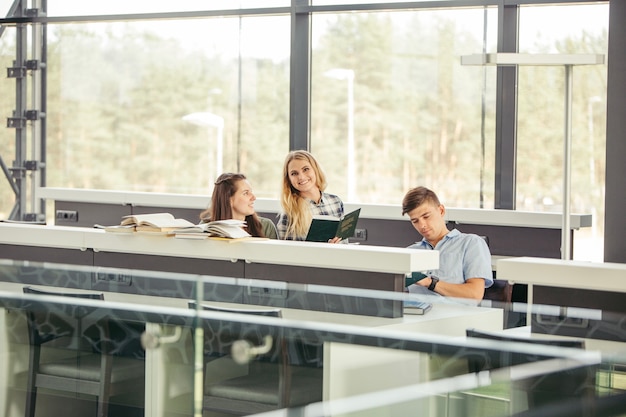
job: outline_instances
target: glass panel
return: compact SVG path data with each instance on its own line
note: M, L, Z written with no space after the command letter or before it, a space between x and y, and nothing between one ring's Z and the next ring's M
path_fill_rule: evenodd
M13 0L0 0L0 16L4 17L8 14L11 7L14 2Z
M76 369L102 376L102 371L88 367L92 358L101 358L102 349L113 354L115 367L122 363L125 371L110 382L114 387L125 376L133 377L133 384L109 399L110 412L119 415L194 415L194 386L207 395L197 395L198 408L222 407L222 411L242 408L247 401L261 400L244 416L279 407L270 404L280 398L280 376L291 374L290 408L307 405L306 416L375 415L407 415L418 406L422 416L512 415L524 411L545 413L543 406L557 407L567 415L576 415L582 406L597 407L615 400L610 411L624 413L624 366L626 359L624 332L601 332L624 321L624 313L590 309L535 305L530 310L535 318L530 326L502 330L501 311L431 296L324 286L108 268L97 268L0 260L0 396L10 415L24 415L24 390L27 383L28 355L40 341L43 364L38 371L47 375ZM422 315L407 314L393 318L315 310L294 305L273 306L275 299L308 301L331 295L369 302L413 300L430 303L432 307ZM63 395L57 386L37 390L35 404L39 416L69 415L88 415L97 407L92 394L75 395L76 385ZM41 336L65 329L51 347L46 338L28 338L28 325L46 324L35 333ZM580 332L571 336L562 331L572 323ZM98 343L100 334L109 331L108 343ZM77 294L90 294L98 297L81 299ZM287 297L278 297L280 288L287 290ZM226 400L237 396L235 404ZM580 320L589 324L586 331Z
M284 156L275 150L288 147L289 35L289 18L285 16L203 19L176 21L96 23L49 26L48 105L48 137L56 139L48 141L48 186L200 194L209 194L217 174L223 171L245 172L252 180L256 195L263 198L276 192L276 180L280 175L280 162Z
M398 0L400 1L392 0L311 0L312 4L317 6L328 5L340 5L361 4L365 4L374 3L378 4L393 3L418 3L422 2L427 3L432 3L432 0ZM443 5L439 7L446 7L445 2L454 3L459 3L455 0L436 0Z
M7 168L12 167L15 159L15 136L16 134L15 129L6 128L6 118L11 117L15 108L15 99L16 87L15 80L6 76L6 71L0 79L0 109L0 114L2 117L2 128L0 128L0 157ZM0 67L5 71L13 66L16 54L15 27L0 27L4 30L0 38ZM0 184L0 219L8 219L15 202L15 196L5 177L4 173L0 171Z
M340 195L347 201L398 204L408 188L424 184L443 193L448 206L492 208L494 176L494 102L495 70L491 68L472 68L460 65L460 55L495 51L497 14L495 8L467 8L461 9L315 15L313 19L313 51L311 147L329 176L329 191Z
M517 210L562 212L563 202L563 162L565 99L565 70L561 67L519 67L517 175ZM599 261L603 259L604 212L606 99L607 69L606 65L578 66L573 68L572 146L571 183L571 213L593 214L592 227L575 232L574 259ZM520 53L583 53L608 54L608 4L583 5L522 7L520 11Z
M89 16L138 13L138 14L192 11L223 10L268 7L289 6L291 0L185 0L173 2L169 0L164 0L144 2L131 2L120 0L109 0L105 2L86 2L78 0L50 0L48 4L48 16Z

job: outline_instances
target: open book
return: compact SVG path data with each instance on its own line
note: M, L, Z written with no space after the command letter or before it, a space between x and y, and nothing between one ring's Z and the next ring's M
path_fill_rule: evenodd
M177 238L181 238L198 239L210 237L217 237L233 239L243 238L252 236L242 228L246 225L245 221L231 219L224 220L201 223L192 227L175 230L173 232Z
M176 218L170 213L151 213L149 214L140 214L124 216L120 225L121 226L134 227L136 231L157 232L170 232L177 229L193 227L196 225L186 219Z
M341 218L330 216L314 216L305 241L325 242L335 237L339 237L342 239L346 239L354 236L361 208L359 208L345 215Z
M94 228L98 229L102 229L110 233L121 233L130 234L135 232L135 226L133 225L112 225L108 226L104 225L96 224L95 223Z

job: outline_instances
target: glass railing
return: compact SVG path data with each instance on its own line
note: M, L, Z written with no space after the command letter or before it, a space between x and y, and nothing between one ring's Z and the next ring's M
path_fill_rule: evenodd
M510 311L520 310L533 316L529 326L505 329L502 308L483 307L447 299L380 291L210 276L0 260L0 402L4 416L110 415L137 416L299 415L308 416L444 416L576 415L580 416L626 415L626 332L617 330L625 320L623 314L581 309L552 311L548 306L508 306ZM575 317L586 322L592 333L574 337L550 330L548 325ZM399 305L403 308L400 317L372 316L371 309ZM608 326L616 331L597 334L608 337L593 338L593 331ZM425 309L402 307L410 300ZM544 328L534 326L541 319Z

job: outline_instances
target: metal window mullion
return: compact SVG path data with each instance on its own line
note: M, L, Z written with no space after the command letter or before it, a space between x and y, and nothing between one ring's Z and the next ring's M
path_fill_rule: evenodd
M25 127L20 123L15 129L15 159L13 162L13 180L18 191L16 198L16 202L10 218L13 220L23 220L23 216L26 210L27 196L27 186L24 165L26 158L27 136ZM16 87L15 109L13 117L21 118L24 117L27 104L27 77L15 77ZM27 58L27 24L21 23L16 25L16 53L15 66L23 66ZM20 1L16 10L17 16L23 16L25 1Z
M305 6L309 4L309 0L293 0L292 4L291 23L290 94L290 125L289 150L304 149L309 149L310 143L310 116L311 98L310 94L311 54L311 14L307 12L297 12L298 6Z
M42 58L42 51L44 47L43 30L43 24L39 23L34 23L31 28L32 37L31 54L32 60L38 62L38 69L32 71L31 78L31 104L30 108L36 110L41 117L31 122L31 160L38 161L37 168L31 172L30 191L31 210L35 216L45 212L45 203L43 200L37 201L37 191L39 187L44 185L45 147L43 139L43 127L45 124L45 110L43 107L43 100L45 93L43 89L43 71L45 67L45 63ZM43 1L33 0L32 4L34 9L41 9Z
M496 117L495 181L494 208L515 210L516 206L516 156L517 134L517 84L518 70L517 66L503 66L497 68ZM518 52L519 6L500 6L498 13L498 52Z

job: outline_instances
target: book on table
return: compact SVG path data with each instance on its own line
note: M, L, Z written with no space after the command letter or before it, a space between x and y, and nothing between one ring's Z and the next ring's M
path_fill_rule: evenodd
M96 224L95 223L94 228L103 230L110 233L115 233L130 234L135 232L135 226L133 225L112 225L108 226L104 225Z
M339 237L342 239L347 239L354 236L361 208L359 208L339 218L332 216L322 216L318 215L313 217L308 233L305 240L307 241L322 242L326 242L335 237Z
M249 238L251 236L243 227L247 226L245 221L233 219L226 219L228 220L223 220L200 223L189 228L184 228L172 231L176 238L201 239L212 237L231 239Z
M151 213L147 214L139 214L124 216L120 225L121 226L125 226L130 228L134 227L134 231L168 233L178 229L194 227L194 223L182 218L176 218L170 213Z
M432 303L422 301L414 300L403 300L404 314L422 315L430 311L432 307Z

